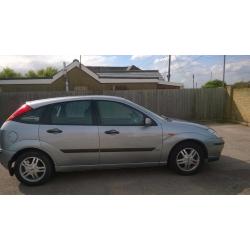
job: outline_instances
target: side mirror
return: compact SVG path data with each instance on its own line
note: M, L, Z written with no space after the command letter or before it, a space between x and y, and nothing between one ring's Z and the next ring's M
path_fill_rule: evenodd
M151 126L153 123L151 119L147 117L145 119L144 125L145 123L145 126Z

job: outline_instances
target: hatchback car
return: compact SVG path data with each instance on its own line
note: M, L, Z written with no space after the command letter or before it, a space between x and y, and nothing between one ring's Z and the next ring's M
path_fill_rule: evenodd
M2 126L0 132L0 163L9 170L10 175L15 175L20 182L29 185L38 185L46 182L58 171L81 169L109 168L137 166L169 166L179 173L185 175L196 173L201 167L205 159L211 161L219 159L224 143L223 139L217 136L216 132L212 129L202 125L159 116L143 107L120 97L102 96L78 96L76 97L64 97L39 100L27 102L12 114Z

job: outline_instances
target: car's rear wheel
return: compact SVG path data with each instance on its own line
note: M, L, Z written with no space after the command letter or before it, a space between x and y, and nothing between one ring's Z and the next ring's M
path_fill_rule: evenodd
M30 151L22 154L17 157L15 165L15 175L20 182L27 185L31 186L40 185L48 181L52 176L54 171L52 162L51 161L47 155L41 152L34 151Z
M199 171L201 168L203 164L204 160L204 151L202 147L197 143L193 142L185 142L178 144L172 151L169 158L169 166L175 170L178 173L182 175L188 175L193 174Z

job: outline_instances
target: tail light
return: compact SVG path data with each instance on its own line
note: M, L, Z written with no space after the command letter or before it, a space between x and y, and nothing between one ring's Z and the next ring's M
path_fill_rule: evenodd
M32 109L29 105L25 104L23 105L19 108L10 116L9 117L7 120L7 121L11 121L16 119L16 118L21 116L22 115L26 113Z

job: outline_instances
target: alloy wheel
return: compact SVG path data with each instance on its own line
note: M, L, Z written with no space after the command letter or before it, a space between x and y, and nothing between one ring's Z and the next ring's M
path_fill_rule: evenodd
M195 170L199 165L200 163L200 156L198 152L193 148L184 148L178 153L176 159L176 163L179 169L187 172Z
M36 157L27 157L21 162L20 167L20 174L23 179L29 182L37 182L41 180L44 176L46 173L46 168L45 164L40 158Z

